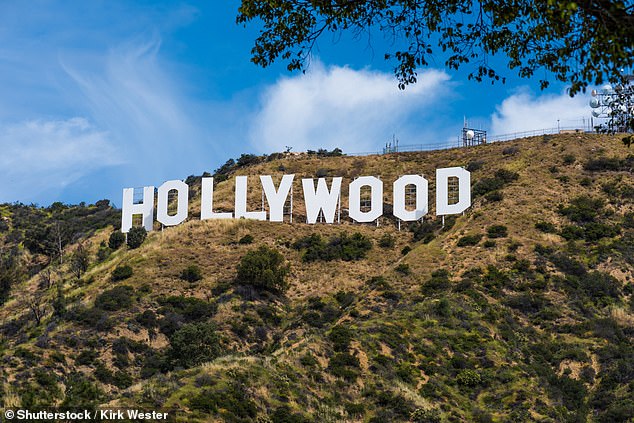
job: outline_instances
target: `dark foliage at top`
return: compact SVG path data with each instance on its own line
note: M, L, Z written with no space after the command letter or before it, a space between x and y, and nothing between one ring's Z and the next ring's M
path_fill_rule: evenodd
M10 230L7 235L8 239L20 242L32 253L47 255L52 258L58 257L66 246L82 237L86 237L97 230L111 225L116 227L120 222L120 211L111 207L108 200L102 200L93 205L81 204L77 206L67 205L57 202L45 208L40 208L32 205L28 206L20 203L12 204L3 204L2 206L8 209L10 218Z
M323 149L318 149L317 151L311 150L307 150L307 154L310 155L314 155L318 157L338 157L343 155L343 153L341 149L340 148L336 148L331 151L321 148Z

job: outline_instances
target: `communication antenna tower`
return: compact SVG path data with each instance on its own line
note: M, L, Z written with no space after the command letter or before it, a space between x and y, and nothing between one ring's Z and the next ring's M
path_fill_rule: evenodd
M386 143L384 148L383 149L383 154L385 154L394 153L399 151L398 147L399 141L395 136L395 134L393 134L392 140Z
M594 89L590 92L592 97L589 102L589 106L593 109L591 113L593 118L602 119L614 119L609 125L617 124L609 129L619 132L631 132L632 128L628 127L627 123L634 115L634 74L629 73L624 75L625 83L614 86L607 84L603 85L600 89ZM600 129L604 125L596 125L595 128Z
M486 131L481 129L470 128L467 121L465 116L464 125L462 129L461 138L462 146L466 147L478 145L482 144L486 144Z

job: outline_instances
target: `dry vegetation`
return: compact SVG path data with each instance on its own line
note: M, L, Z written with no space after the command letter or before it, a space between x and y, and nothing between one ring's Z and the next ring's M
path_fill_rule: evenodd
M80 278L73 277L69 265L76 243L66 248L64 264L51 263L54 283L46 290L40 286L42 270L12 287L8 299L0 308L1 402L4 407L103 404L169 409L179 421L365 421L405 421L424 415L433 421L626 421L634 410L632 334L634 326L632 291L634 235L626 217L634 212L632 169L585 171L588 162L604 156L625 161L630 153L618 138L580 133L532 138L465 149L359 157L315 157L292 155L242 168L215 186L215 210L233 211L233 175L249 174L249 207L259 210L261 197L257 175L294 174L294 224L236 220L198 220L199 197L192 196L189 221L179 226L151 232L142 247L132 250L118 249L99 262L95 258L113 227L104 228L80 240L89 250L92 264ZM324 174L344 177L343 208L347 206L347 183L356 176L375 175L385 181L384 203L391 204L391 183L402 174L423 174L430 180L430 223L434 223L435 168L464 165L472 169L473 186L502 169L517 174L517 179L503 185L499 197L475 196L472 207L444 229L435 226L433 239L415 240L405 224L400 232L387 212L377 226L352 224L343 213L341 225L306 225L299 179ZM282 253L290 267L286 293L258 292L235 283L237 265L246 253L264 245ZM364 259L304 262L292 243L317 232L324 239L358 232L374 244ZM223 353L203 364L187 368L169 354L178 327L212 323ZM588 228L560 210L584 195L604 201L593 222L600 234L565 240L565 227ZM82 316L77 309L96 313L95 300L116 286L131 286L131 304L102 313L108 324ZM95 395L70 399L71 374L95 389ZM35 322L28 299L39 294L44 312L40 325ZM170 297L197 298L193 312L165 301ZM113 283L112 271L127 264L133 269L132 277ZM192 283L179 277L192 264L198 267L203 279ZM62 295L67 314L56 316L52 303ZM496 238L486 234L495 224L506 227L506 234ZM150 310L159 323L141 323L140 315ZM384 249L378 242L389 234L394 244ZM551 224L552 230L537 229L537 223ZM476 235L475 246L462 238ZM253 236L252 243L239 243L247 235ZM615 226L619 233L606 233Z

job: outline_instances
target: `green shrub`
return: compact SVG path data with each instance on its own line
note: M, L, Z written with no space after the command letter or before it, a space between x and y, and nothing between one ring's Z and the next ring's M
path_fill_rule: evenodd
M556 233L557 229L555 225L549 222L541 221L540 221L535 224L535 228L545 233Z
M94 307L90 308L77 307L65 313L64 316L67 320L75 321L81 324L98 330L99 331L105 331L109 330L114 326L114 322L109 317L107 313L99 308Z
M75 363L78 365L92 365L98 356L98 355L97 351L91 349L87 349L80 352L76 359L75 358Z
M185 324L170 336L171 356L176 365L186 368L192 367L214 359L222 354L222 349L220 343L220 338L216 332L216 327L213 323L203 322Z
M496 245L496 241L492 240L486 240L483 244L484 247L487 248L494 248Z
M290 270L289 266L284 264L284 258L281 253L266 246L262 246L256 250L253 250L244 255L237 266L237 283L251 286L257 289L279 292L283 292L289 287L285 279Z
M625 159L620 159L616 157L600 157L590 160L584 164L584 170L591 171L616 171L627 170L631 167L634 160L634 156L630 155Z
M485 199L488 201L493 202L497 202L502 201L504 197L502 192L496 190L485 194Z
M120 231L116 230L110 235L108 242L109 249L116 250L119 248L125 243L126 239L125 234Z
M588 187L592 185L592 178L586 177L585 177L580 180L579 184L584 187Z
M560 234L563 238L567 240L571 240L584 239L585 235L584 230L582 227L575 225L566 225L562 227Z
M106 245L105 241L101 241L96 256L97 256L97 260L98 262L102 262L106 260L109 256L110 255L112 250Z
M442 420L440 411L436 409L430 409L418 408L410 414L410 421L414 423L441 423Z
M315 367L319 364L318 363L317 359L311 354L307 353L301 357L300 358L300 364L305 367Z
M354 293L340 290L334 296L334 297L337 301L342 309L344 309L351 305L354 301L355 297Z
M474 185L472 191L474 197L481 196L493 191L499 190L509 183L513 182L519 178L518 174L514 172L503 169L498 169L492 178L484 178L477 181Z
M333 344L334 351L341 352L347 351L353 338L353 331L347 326L345 326L340 324L333 327L328 337Z
M492 225L494 226L490 226L487 230L487 233L489 238L503 238L508 236L508 231L506 226L502 225Z
M402 274L403 275L409 275L411 274L411 270L408 264L404 263L400 263L400 264L396 266L395 271Z
M482 238L484 236L481 234L475 234L471 235L467 235L462 237L458 240L457 245L459 247L470 246L474 246L478 244Z
M175 315L180 316L187 322L191 322L208 319L216 313L217 307L215 303L205 301L195 297L172 296L159 298L158 301L161 306L159 312L164 315L171 313Z
M180 278L183 280L187 281L191 283L199 281L203 278L201 269L196 265L192 264L181 271Z
M592 198L586 195L582 195L571 200L570 204L567 206L560 205L558 210L560 214L567 217L572 221L578 223L586 223L593 222L602 210L605 202L599 198Z
M436 237L436 233L441 227L441 223L434 221L424 220L426 221L417 222L410 226L410 230L413 234L412 241L415 242L421 241L425 244L429 243Z
M120 285L104 292L95 299L95 307L104 310L111 311L115 311L129 308L132 304L133 300L134 289L130 286L124 285Z
M386 232L379 240L378 245L382 248L393 248L395 245L395 241L394 237L390 234Z
M358 232L350 236L346 234L331 237L328 243L323 241L320 235L314 234L297 240L292 246L294 249L303 250L302 260L306 262L317 261L330 261L340 259L346 261L350 261L362 259L372 247L372 241Z
M391 289L391 286L383 276L374 276L369 279L366 283L370 288L378 290L386 290Z
M401 255L406 255L413 249L409 246L405 246L401 251Z
M149 329L154 328L158 325L158 320L155 312L149 309L137 315L135 319L138 323L144 327Z
M145 228L140 226L135 226L130 229L127 235L127 244L130 249L135 249L141 246L145 240L147 236L147 232Z
M124 266L118 266L114 269L110 278L114 281L120 281L129 278L133 275L133 270L131 266L127 265L122 265Z
M568 154L563 157L563 162L565 165L569 165L574 164L576 160L575 156L571 154Z
M474 370L466 369L457 374L456 380L458 384L464 386L469 387L473 387L482 383L482 379L480 374Z
M94 375L96 379L105 384L112 384L113 374L111 370L106 367L103 363L99 362L95 368Z
M250 244L254 241L254 237L252 235L248 234L239 239L238 243L244 245Z
M264 156L259 156L252 154L248 154L244 153L237 159L236 163L237 167L243 167L260 163L264 160Z
M599 239L606 238L612 238L620 234L620 229L618 226L595 222L591 222L584 226L584 239L590 242L598 241Z
M65 397L60 406L61 409L94 409L99 402L103 399L104 395L100 388L94 384L81 373L73 373L65 380Z
M421 288L422 293L427 295L448 290L450 288L450 284L449 277L450 275L448 271L444 269L439 269L439 270L432 272L430 279L423 284Z
M334 354L332 358L330 359L328 368L331 374L335 376L340 377L350 382L356 380L358 373L358 369L360 365L359 359L357 357L353 356L346 352L339 352Z
M472 172L476 171L482 168L484 161L478 160L472 160L467 164L466 169L467 171Z
M271 416L271 423L308 423L312 421L304 417L302 414L293 412L291 408L287 405L281 405L275 409Z
M222 415L227 418L222 421L241 422L254 421L257 414L257 407L250 395L243 385L237 382L232 382L226 388L221 390L205 389L190 399L189 405L192 409L202 411L208 413L217 413L221 410Z
M563 227L560 235L567 240L574 240L583 239L590 242L594 242L606 237L611 238L616 236L620 233L620 229L618 226L595 222L591 222L581 226L571 225L567 225Z

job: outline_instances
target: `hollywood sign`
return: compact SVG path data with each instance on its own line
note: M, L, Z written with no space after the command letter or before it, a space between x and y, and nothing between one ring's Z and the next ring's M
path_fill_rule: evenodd
M436 215L440 216L463 213L471 204L470 172L460 167L436 169ZM428 181L422 175L403 175L393 182L393 215L403 221L414 221L419 220L428 213ZM383 181L373 176L362 176L349 183L348 214L354 222L372 222L383 215ZM318 178L316 189L314 179L301 179L306 210L307 223L315 225L321 212L325 223L334 223L337 207L340 207L342 178L334 177L329 189L325 178ZM214 212L213 207L214 184L212 177L202 177L200 220L241 218L267 220L267 210L247 211L247 176L235 176L235 212ZM156 213L158 222L165 226L175 226L185 221L188 216L189 188L185 182L178 180L164 182L157 190ZM143 200L135 204L133 187L123 189L122 216L122 232L127 233L133 225L133 215L141 215L144 228L149 231L153 230L155 190L154 186L145 186L143 190ZM258 176L269 208L268 220L272 222L283 222L284 207L291 192L295 175L284 175L277 189L270 175ZM406 202L406 186L415 186L416 199L414 209L409 211ZM451 178L457 179L458 201L450 204L449 197L449 182ZM369 210L361 210L361 190L364 186L370 188ZM176 213L168 214L169 194L172 190L176 192Z

